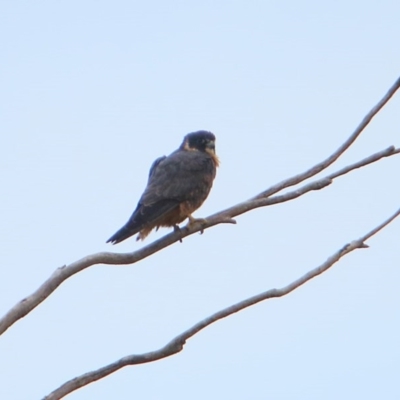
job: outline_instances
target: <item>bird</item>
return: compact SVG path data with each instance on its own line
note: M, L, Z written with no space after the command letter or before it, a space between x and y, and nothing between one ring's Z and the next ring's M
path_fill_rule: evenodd
M169 227L179 230L178 224L189 218L188 226L197 221L191 214L201 206L208 196L212 187L219 161L215 151L215 135L208 131L202 130L186 134L180 147L168 156L159 157L152 164L149 172L147 185L139 200L136 208L126 224L108 239L106 243L117 244L138 233L136 240L144 240L154 228Z

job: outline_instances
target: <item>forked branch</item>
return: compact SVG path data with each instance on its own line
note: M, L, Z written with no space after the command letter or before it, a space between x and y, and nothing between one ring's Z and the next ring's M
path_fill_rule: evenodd
M314 190L319 190L331 184L333 180L356 169L360 168L386 157L398 154L400 150L392 146L387 149L370 156L323 178L282 195L270 197L284 189L301 183L325 169L338 159L354 142L373 118L391 98L400 86L400 77L373 109L372 108L349 138L329 157L306 171L283 181L273 186L251 199L212 215L207 218L205 223L196 223L187 228L182 229L181 232L173 232L134 252L124 254L107 252L97 253L83 258L67 266L60 267L33 293L18 303L5 314L0 320L0 335L3 333L17 321L29 313L43 301L67 279L79 272L91 266L98 264L126 265L135 263L165 248L187 236L222 223L234 223L233 218L244 213L256 208L268 206L292 200Z

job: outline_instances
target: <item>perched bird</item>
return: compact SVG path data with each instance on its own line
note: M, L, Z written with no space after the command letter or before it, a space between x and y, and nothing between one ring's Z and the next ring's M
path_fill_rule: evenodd
M155 160L150 169L147 186L139 201L135 210L127 223L107 241L116 244L139 232L137 239L143 240L154 228L165 227L173 227L178 230L177 225L189 217L189 224L195 221L191 214L202 205L210 192L219 162L215 152L215 137L213 133L206 131L197 131L186 135L180 147L170 155L161 157Z

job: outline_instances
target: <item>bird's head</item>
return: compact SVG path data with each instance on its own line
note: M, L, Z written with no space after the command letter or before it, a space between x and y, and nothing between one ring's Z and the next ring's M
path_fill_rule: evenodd
M216 139L214 134L210 132L206 131L199 131L191 133L186 135L183 142L181 146L182 149L192 151L199 151L208 153L211 155L215 155L215 141Z

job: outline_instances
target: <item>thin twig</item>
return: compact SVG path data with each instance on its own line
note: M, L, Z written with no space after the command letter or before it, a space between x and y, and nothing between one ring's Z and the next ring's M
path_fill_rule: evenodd
M376 114L382 109L400 87L400 77L396 81L383 97L370 111L364 118L347 140L331 155L328 158L302 173L285 180L273 186L259 194L254 198L268 197L288 187L293 186L317 174L328 167L340 157L354 142L363 131Z
M386 149L367 157L362 160L352 164L313 182L307 184L299 188L281 195L269 197L254 198L212 215L206 219L208 221L207 225L204 229L217 224L220 218L227 218L228 216L232 218L254 209L257 208L269 206L290 201L303 195L311 191L323 189L331 184L333 180L350 172L378 161L383 158L389 157L393 155L400 154L400 149L391 146Z
M396 213L378 226L360 238L346 245L331 256L322 264L281 289L271 289L242 301L217 312L201 321L177 336L159 350L139 355L130 355L99 369L84 374L66 382L43 399L44 400L58 400L76 390L111 374L126 366L152 362L160 359L165 358L182 351L187 340L210 325L222 319L234 314L258 303L273 298L281 297L290 293L314 278L328 270L344 256L357 249L369 247L364 242L376 234L396 218L400 215L400 208Z
M391 156L395 154L400 154L400 149L393 147L395 146L390 146L390 147L382 151L376 153L366 158L344 168L338 171L327 176L327 178L334 179L351 171L375 162L382 158Z

